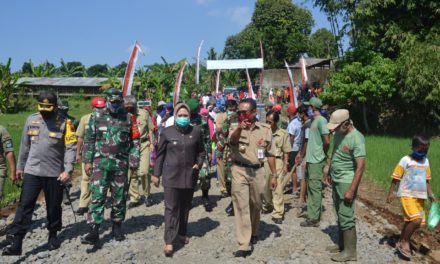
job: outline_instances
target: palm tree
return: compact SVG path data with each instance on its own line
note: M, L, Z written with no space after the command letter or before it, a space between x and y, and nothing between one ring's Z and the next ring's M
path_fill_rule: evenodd
M18 88L17 82L19 77L19 73L11 73L11 59L10 57L5 65L0 64L0 113L4 113L14 105L14 101L12 99L13 92L17 92Z
M58 68L58 72L61 76L70 77L82 77L86 75L86 70L84 66L79 62L68 62L66 63L62 58L60 62L61 64L62 65Z

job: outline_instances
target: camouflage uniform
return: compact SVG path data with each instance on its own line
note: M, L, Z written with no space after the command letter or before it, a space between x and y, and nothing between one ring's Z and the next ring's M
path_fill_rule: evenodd
M9 152L13 152L13 146L12 139L9 133L4 126L0 126L0 200L3 196L3 188L6 177L7 165L6 159L5 155Z
M212 152L211 141L210 139L209 128L207 121L208 120L204 120L201 115L198 114L191 117L190 124L193 126L198 126L200 127L202 132L203 142L204 147L207 154ZM199 172L200 187L202 191L207 191L209 190L211 186L210 184L209 169L208 159L205 159L205 160L202 167Z
M230 125L238 122L238 115L234 112L231 114L227 115L226 119L223 124L221 132L217 133L217 140L216 157L222 157L225 162L226 190L229 195L231 195L231 186L232 174L231 170L232 166L232 160L230 155L231 153L227 141L229 134Z
M95 112L91 115L88 128L86 132L84 143L84 163L93 163L93 173L91 187L92 196L90 208L89 209L88 222L94 225L100 225L103 221L103 212L108 188L110 188L113 205L111 216L113 222L121 222L125 219L126 209L127 173L129 168L134 170L138 168L139 164L139 133L136 126L136 121L131 114L125 112L122 109L115 113L110 113L108 107L101 112Z

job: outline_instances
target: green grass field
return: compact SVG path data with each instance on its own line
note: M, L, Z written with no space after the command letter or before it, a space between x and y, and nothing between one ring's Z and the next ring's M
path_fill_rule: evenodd
M22 129L25 122L28 116L34 112L22 112L17 114L8 114L0 115L0 125L6 127L13 139L15 155L17 158L19 151L19 145L22 133ZM88 100L69 99L69 103L70 109L69 114L75 118L80 119L84 115L91 111L90 104ZM0 207L4 206L8 204L15 199L19 198L20 191L18 187L13 185L11 182L8 173L4 188L4 197L0 201ZM37 111L35 103L35 112Z

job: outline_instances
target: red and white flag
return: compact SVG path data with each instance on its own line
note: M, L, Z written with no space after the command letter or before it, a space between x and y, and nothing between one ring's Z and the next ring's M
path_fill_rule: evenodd
M263 46L261 40L260 41L260 51L261 57L263 60L263 68L261 69L260 78L260 86L259 90L261 90L263 85L264 71L264 53Z
M252 98L252 99L256 100L255 94L254 94L253 90L250 76L247 67L246 69L247 80L248 92L248 98Z
M290 93L290 104L293 105L294 105L295 109L298 108L297 95L296 90L294 86L294 82L292 73L290 68L286 61L283 62L285 62L285 66L287 70L289 83Z
M219 92L220 80L221 69L219 69L218 71L217 69L216 80L216 96Z
M124 97L128 95L131 95L131 90L133 82L135 70L135 68L139 52L143 53L140 43L136 41L133 48L132 52L130 56L128 64L125 72L123 84L123 88L122 92Z
M183 64L180 69L176 79L175 87L173 97L173 106L175 107L179 99L180 93L180 88L183 76L183 72L187 64L188 64L186 60L185 60Z
M308 78L306 68L306 64L305 60L303 56L301 56L300 61L301 68L302 84L303 88L305 87L307 82L308 82Z
M197 51L196 62L196 85L200 84L199 83L199 77L200 73L199 75L200 67L200 56L201 50L204 40L202 40L199 46Z

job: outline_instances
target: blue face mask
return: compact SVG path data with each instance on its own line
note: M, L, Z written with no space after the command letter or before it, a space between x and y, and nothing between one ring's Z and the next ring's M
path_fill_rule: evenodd
M325 117L326 119L328 116L328 110L326 109L320 109L320 112L321 116Z
M112 113L118 113L121 109L122 111L123 106L122 102L119 102L115 103L117 102L111 103L112 102L107 102L107 107L111 114Z
M181 128L185 128L189 125L190 121L190 118L188 117L177 117L175 120L177 126Z
M414 150L412 151L414 152L410 155L416 160L420 160L424 159L427 155L427 152L421 152Z
M309 106L307 113L308 117L311 118L314 116L314 113L312 108L310 107Z

